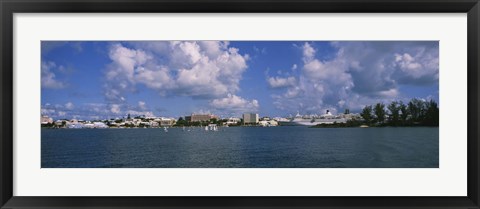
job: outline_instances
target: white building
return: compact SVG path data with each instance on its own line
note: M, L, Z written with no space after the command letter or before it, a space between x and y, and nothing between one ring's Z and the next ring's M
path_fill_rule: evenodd
M175 125L176 121L174 118L171 118L161 117L154 120L154 122L157 122L160 126L164 127L165 126L171 126Z
M235 125L241 122L241 119L239 118L234 117L230 117L225 124L226 125Z
M95 122L93 124L95 129L96 128L108 128L108 127L105 123L101 122Z
M45 115L42 115L41 118L41 124L49 124L53 123L53 119Z
M64 125L65 123L65 125L69 122L65 120L57 120L56 122L55 120L55 125L59 127L63 127Z
M70 123L72 124L68 124L67 127L71 129L76 129L85 128L84 124L80 123Z
M278 126L278 122L274 120L268 120L270 121L264 120L260 121L259 120L259 125L265 127Z
M259 115L254 113L245 113L244 115L243 113L243 118L244 124L254 124L254 125L258 123L259 121Z

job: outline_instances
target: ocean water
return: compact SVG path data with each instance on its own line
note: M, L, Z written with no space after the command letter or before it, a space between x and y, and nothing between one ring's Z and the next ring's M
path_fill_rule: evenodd
M161 129L42 129L41 137L41 168L48 168L439 168L439 129L428 127L396 127L374 128L311 128L300 126L284 126L282 127L235 127L221 128L217 132L194 128L187 129L177 128L171 128L166 132Z

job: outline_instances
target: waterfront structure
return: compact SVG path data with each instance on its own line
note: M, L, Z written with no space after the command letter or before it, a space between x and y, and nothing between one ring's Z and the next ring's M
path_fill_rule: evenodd
M336 115L327 110L325 114L319 115L303 115L298 114L294 117L287 118L277 117L274 118L266 116L260 119L258 113L243 113L242 118L234 117L222 120L217 124L226 126L235 125L260 126L295 125L316 126L314 125L322 124L345 123L350 120L361 120L361 116L358 114L352 114L347 112ZM123 118L87 121L76 119L68 119L54 121L50 118L42 114L41 121L42 127L67 128L131 128L140 127L147 128L170 127L178 123L175 118L161 117L140 117L140 116L133 118L129 116L127 118ZM194 114L185 117L188 122L205 122L212 123L211 119L217 119L217 123L219 121L218 117L212 114Z
M175 118L159 117L138 117L132 118L130 117L122 119L112 119L100 120L88 121L75 119L65 120L67 119L53 121L52 118L50 123L47 117L42 115L41 121L42 127L50 124L49 127L62 128L70 128L74 129L85 128L114 128L137 127L166 127L173 126L176 122Z
M231 118L228 118L226 122L225 121L224 125L236 125L240 123L241 121L241 119L239 118L233 117L229 117Z
M329 110L326 110L326 113L319 116L317 115L300 115L298 112L295 117L290 119L291 120L283 121L278 121L280 125L295 126L303 125L304 126L314 126L320 124L328 124L341 123L345 123L349 120L356 118L356 115L348 113L346 114L333 115Z
M51 124L54 122L53 119L48 116L44 115L42 115L41 118L41 123L42 125Z
M54 125L57 127L63 127L69 122L65 120L58 120L54 122Z
M244 125L254 125L258 124L259 120L259 115L255 113L244 113L243 116Z
M101 122L93 122L94 128L108 128L108 127L105 123Z
M77 123L75 124L69 124L68 123L67 128L73 129L76 129L85 128L85 125L81 123Z
M272 119L278 122L277 123L285 122L289 122L290 120L286 118L282 117L276 117Z
M278 126L278 122L274 120L262 120L261 122L260 120L258 124L261 126L266 127Z
M265 117L260 118L260 121L270 121L271 119L271 118L267 116L263 116Z
M186 116L185 119L186 121L191 122L195 122L210 121L212 119L217 119L218 121L218 117L212 114L193 114L190 116Z
M159 118L154 119L154 122L158 123L160 126L164 127L169 126L173 126L176 122L176 120L172 118L161 117Z

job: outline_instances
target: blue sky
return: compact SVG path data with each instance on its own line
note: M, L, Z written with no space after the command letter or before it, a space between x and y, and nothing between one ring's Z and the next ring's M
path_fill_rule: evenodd
M41 90L41 113L57 119L63 118L98 119L123 117L127 114L137 115L177 117L198 113L212 113L223 117L238 116L246 112L254 112L264 116L287 116L299 112L303 114L322 114L328 109L334 113L342 112L347 108L354 112L358 112L365 106L379 102L388 103L394 100L408 101L412 98L433 99L438 102L439 76L439 46L437 41L342 41L338 42L320 41L134 41L127 42L99 41L66 42L54 41L42 41Z

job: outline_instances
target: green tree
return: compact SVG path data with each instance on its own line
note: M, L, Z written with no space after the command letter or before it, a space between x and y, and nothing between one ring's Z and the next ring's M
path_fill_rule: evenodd
M186 126L187 125L187 121L186 120L185 121L183 117L179 117L177 121L176 122L175 126Z
M374 112L375 112L376 119L375 121L380 124L383 124L385 120L386 113L385 109L385 105L382 103L377 103L374 108Z
M413 98L408 104L408 111L410 114L411 118L411 122L414 124L418 124L422 122L423 120L424 115L426 111L425 104L425 102L419 99Z
M425 108L426 106L425 117L424 115L423 125L432 126L439 126L439 110L438 105L435 101L431 100L430 101L426 103Z
M409 114L408 110L407 105L406 105L401 101L400 100L398 107L399 105L399 109L401 113L400 116L401 125L407 125L408 116Z
M210 124L217 124L217 120L218 122L217 118L212 118L209 120Z
M400 111L399 102L395 101L392 101L387 107L387 108L389 111L389 124L393 126L398 126L400 122Z
M364 107L360 115L361 115L364 120L366 124L370 125L373 117L372 114L373 110L371 105L368 105Z

